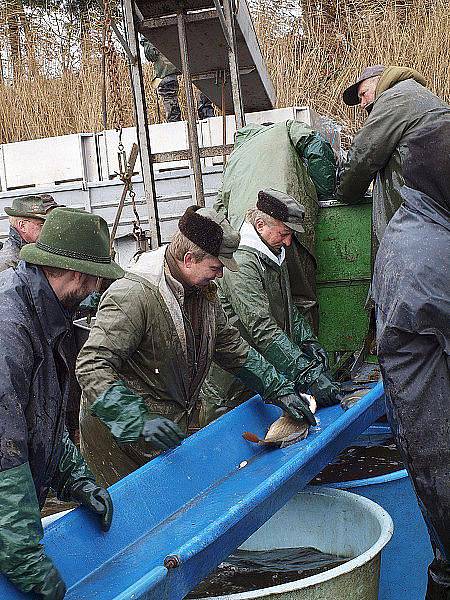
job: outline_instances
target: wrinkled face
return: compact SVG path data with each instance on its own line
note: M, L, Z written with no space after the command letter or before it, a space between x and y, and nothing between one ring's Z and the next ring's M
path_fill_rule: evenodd
M358 88L358 97L360 102L360 106L362 109L366 109L374 102L375 98L375 94L377 85L380 78L379 76L375 77L372 77L361 82Z
M207 256L200 261L196 262L191 252L189 252L184 256L182 274L188 284L193 286L202 287L207 285L216 278L221 278L223 275L223 265L219 259L213 256Z
M276 250L279 250L283 246L287 247L291 245L293 231L287 227L282 221L276 221L276 223L271 225L266 224L263 220L258 219L255 226L256 230L262 239L271 247Z
M22 218L18 221L17 228L22 239L27 243L35 243L39 236L42 228L44 224L44 221L40 219L28 218Z

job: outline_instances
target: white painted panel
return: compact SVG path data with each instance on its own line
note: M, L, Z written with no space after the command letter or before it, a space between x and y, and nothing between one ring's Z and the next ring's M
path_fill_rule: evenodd
M3 156L7 189L31 186L40 186L52 183L79 180L83 180L83 169L78 134L70 135L7 144L3 145Z

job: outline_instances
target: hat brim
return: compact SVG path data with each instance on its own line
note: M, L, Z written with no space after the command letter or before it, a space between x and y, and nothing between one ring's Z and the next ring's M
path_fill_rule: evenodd
M344 90L343 95L343 100L345 104L349 106L353 106L358 105L360 101L358 95L358 87L362 81L358 81L350 86Z
M42 266L55 267L68 270L76 271L97 277L114 280L123 277L125 272L118 264L111 260L111 263L98 263L82 260L48 252L37 247L36 244L31 243L24 246L20 252L20 258L30 263Z
M304 233L305 229L304 228L301 224L299 224L288 222L283 222L284 225L290 229L296 232L300 233Z
M35 213L31 213L20 211L18 211L10 207L6 207L4 210L7 215L10 216L15 217L32 218L39 219L45 221L48 215L49 214Z
M225 267L229 270L233 272L237 272L239 270L239 266L238 264L234 258L227 258L219 255L217 258L219 259L224 266Z

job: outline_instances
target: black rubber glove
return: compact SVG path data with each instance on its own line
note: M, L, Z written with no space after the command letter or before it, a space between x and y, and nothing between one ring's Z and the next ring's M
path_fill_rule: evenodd
M82 479L75 482L71 488L71 498L89 509L100 517L101 529L104 531L108 531L111 525L113 516L113 505L111 497L107 490L97 485L94 481L87 479Z
M331 406L339 403L340 399L340 387L338 383L332 381L324 374L318 376L320 377L309 386L309 393L315 397L318 407L321 408Z
M145 421L143 427L141 435L144 437L145 441L151 444L156 450L166 450L177 446L187 437L181 430L176 423L164 417L157 417Z
M61 600L64 598L66 591L66 587L57 569L53 566L49 571L41 585L35 587L33 590L37 595L44 600Z
M308 424L314 426L317 424L314 415L311 411L308 402L300 397L299 395L293 394L289 394L276 398L272 403L279 407L295 420L306 420Z

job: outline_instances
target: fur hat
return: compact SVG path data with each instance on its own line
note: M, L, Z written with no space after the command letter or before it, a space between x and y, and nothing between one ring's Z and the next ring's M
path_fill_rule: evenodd
M303 223L305 215L305 211L304 206L298 203L292 196L280 191L269 188L264 190L259 191L256 207L263 212L275 219L280 221L289 228L297 232L304 232Z
M206 208L200 208L196 206L190 206L185 212L179 221L178 227L181 233L200 248L209 254L218 258L226 268L232 271L238 271L238 266L233 256L239 245L240 239L239 233L233 229L225 218L212 209Z

